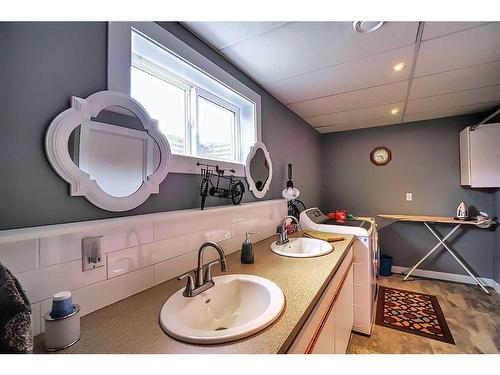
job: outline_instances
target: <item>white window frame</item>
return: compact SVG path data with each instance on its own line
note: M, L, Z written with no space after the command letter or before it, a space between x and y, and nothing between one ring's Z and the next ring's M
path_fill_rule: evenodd
M119 91L128 95L131 95L131 78L130 71L132 62L131 51L131 43L132 29L136 30L160 44L185 61L200 70L227 87L241 95L254 104L254 111L256 141L262 141L261 120L261 96L210 60L154 22L108 22L108 89ZM200 170L196 162L212 164L216 163L222 168L232 168L236 171L235 175L245 177L245 161L237 162L232 162L202 158L193 156L172 154L169 161L169 173L180 173L199 174ZM197 98L189 98L192 100Z
M151 75L185 91L185 117L184 121L187 126L185 126L185 140L184 151L187 155L184 156L190 155L192 145L189 141L191 137L193 118L191 103L192 99L192 90L194 90L194 86L180 77L155 64L143 59L138 56L137 58L132 58L131 65L147 74L151 74Z
M213 94L208 91L202 89L197 87L193 91L195 97L196 103L196 111L200 110L199 109L199 98L202 98L219 106L229 111L234 113L234 130L235 134L233 135L234 147L232 154L233 160L236 160L236 155L239 155L240 147L241 146L240 139L240 109L236 106ZM200 131L199 116L197 112L194 120L196 134L193 138L195 141L192 147L197 147L199 140L199 129ZM235 165L240 163L234 162Z

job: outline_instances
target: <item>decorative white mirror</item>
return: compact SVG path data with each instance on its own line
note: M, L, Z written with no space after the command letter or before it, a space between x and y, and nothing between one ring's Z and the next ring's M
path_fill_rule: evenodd
M250 190L256 198L263 198L269 189L273 172L271 159L266 147L262 142L256 142L250 150L246 160L245 171L246 179Z
M159 192L159 185L168 174L167 163L171 153L167 138L158 130L158 122L152 119L141 105L131 97L115 91L100 91L84 99L72 96L71 107L58 115L52 122L47 130L45 142L47 156L54 170L66 181L70 184L70 196L83 196L96 206L111 211L125 211L139 206L152 194Z

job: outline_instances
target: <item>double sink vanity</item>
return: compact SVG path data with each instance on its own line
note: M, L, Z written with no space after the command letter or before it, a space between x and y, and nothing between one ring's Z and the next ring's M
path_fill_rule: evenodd
M254 244L255 263L241 264L239 251L227 256L216 242L199 243L198 268L82 317L80 341L61 352L70 353L345 353L353 323L352 236L348 235L334 246L322 240L302 237L297 233L289 240L284 219L276 235ZM150 195L159 193L159 185L168 175L171 152L169 141L142 105L130 96L114 91L101 91L84 98L72 97L71 107L60 113L52 122L46 134L46 152L52 167L71 186L70 195L82 196L101 209L118 212L126 211L141 205ZM248 144L248 155L239 155L237 164L220 161L215 165L197 162L197 169L202 165L200 194L202 211L207 197L232 199L234 205L238 205L245 191L244 184L235 177L245 177L250 191L257 200L264 198L270 186L273 175L272 161L265 145L255 137L250 137L254 144ZM83 272L105 266L97 244L95 254L89 256L82 250ZM219 259L208 264L203 261L203 253L218 251ZM35 351L43 351L43 335L35 338ZM136 148L119 143L133 139ZM262 216L263 222L271 221L273 213ZM89 239L98 243L102 235ZM288 184L292 186L290 165ZM237 185L241 187L237 195L233 188ZM223 276L218 276L218 262ZM161 232L155 232L159 239L163 238ZM219 186L221 178L227 184ZM260 221L255 216L247 220Z
M206 267L202 284L212 283L198 294L191 297L186 296L192 280L186 277L181 280L173 279L83 317L81 321L81 338L77 344L61 352L69 353L263 353L345 353L353 322L352 250L353 236L347 234L344 240L330 244L324 241L302 237L299 231L281 245L277 245L274 236L254 244L255 260L254 264L241 264L239 251L225 256L220 268L228 270L221 276L215 261L213 271ZM37 336L35 346L37 351L43 351L43 336ZM202 251L215 251L207 245Z

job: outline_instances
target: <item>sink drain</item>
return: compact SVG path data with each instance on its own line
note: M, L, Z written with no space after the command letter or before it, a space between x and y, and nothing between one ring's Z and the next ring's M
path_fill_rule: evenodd
M225 330L228 328L226 327L219 327L214 330L217 331Z

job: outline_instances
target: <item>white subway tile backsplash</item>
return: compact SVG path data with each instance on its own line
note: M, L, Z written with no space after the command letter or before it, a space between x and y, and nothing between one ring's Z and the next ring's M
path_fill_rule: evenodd
M155 264L155 285L156 285L176 277L196 268L198 259L198 250L195 250L182 255L157 264ZM217 259L219 254L215 251L206 251L203 255L203 264L205 265Z
M81 258L81 240L86 236L94 236L97 234L91 235L87 235L78 233L80 234L75 234L51 237L40 239L40 267L46 267L57 264L73 261Z
M258 242L264 239L275 235L276 233L276 226L278 225L271 225L261 228L255 233L254 242Z
M103 253L142 244L148 243L153 241L153 226L151 222L146 224L137 225L130 227L121 227L109 229L102 231L96 231L44 238L40 239L40 267L46 267L51 265L69 262L73 260L81 259L81 242L83 238L89 237L93 237L102 235L101 246Z
M156 285L171 279L193 269L197 266L197 251L192 251L190 252L168 260L154 265L154 281Z
M164 282L180 275L186 272L194 269L197 265L197 261L198 249L196 249L172 259L156 264L155 265L155 285ZM227 256L228 255L241 249L241 245L245 237L240 237L234 238L235 237L219 242ZM204 255L204 265L218 258L217 252L208 250Z
M37 238L32 240L26 240L9 243L0 244L0 262L13 273L20 273L38 268L39 263L38 248L38 242Z
M188 251L198 249L204 242L209 241L213 241L218 242L226 240L232 238L232 230L230 226L225 228L220 228L207 230L191 233L187 235L188 243Z
M40 303L33 303L35 304L31 304L32 318L32 332L33 336L35 336L41 333L41 326L40 324L41 320Z
M107 253L108 279L155 263L157 263L187 252L187 237L184 235L179 236L138 246Z
M236 209L231 209L233 210L224 210L220 211L210 212L210 219L212 226L212 228L225 227L231 226L235 221L237 217L237 212L240 210Z
M88 224L79 233L54 235L47 237L0 244L0 261L14 273L27 293L32 304L33 316L33 331L35 335L44 331L43 316L51 307L51 298L54 293L64 290L72 290L74 302L79 304L84 315L196 268L199 245L208 240L219 242L227 255L239 251L247 231L256 233L251 237L254 243L273 235L279 222L287 213L287 201L274 201L213 208L202 211L190 210L156 215L131 222L128 217L126 222L111 226L104 222ZM105 266L86 272L82 272L81 257L81 238L103 235L101 242ZM218 252L206 249L203 260L205 264L218 258Z
M76 290L72 292L74 303L81 305L81 315L83 316L135 294L154 286L154 271L152 266L150 266L124 275Z
M223 248L224 250L226 255L228 255L237 251L240 251L245 237L244 235L239 235L241 236L234 237L228 240L227 240L220 242L220 244ZM255 242L253 238L251 237L252 242Z
M128 228L118 228L106 231L103 236L102 242L103 252L109 252L152 242L154 241L154 235L153 222L140 225L136 225Z
M187 211L189 212L172 215L172 217L154 223L154 240L159 240L180 235L209 229L212 228L212 218L208 211Z
M235 236L243 235L247 232L254 232L258 230L260 226L260 223L261 219L257 218L253 219L243 219L239 220L233 224L233 232Z
M263 206L259 207L250 207L249 209L245 210L238 211L238 218L241 219L246 220L257 219L262 220L266 220L270 219L270 207L268 206Z
M37 302L50 297L57 292L67 290L74 290L106 279L106 266L98 268L89 271L83 272L82 267L81 260L71 262L38 269L16 274L17 278L26 292L31 303Z
M273 221L278 221L282 219L286 216L288 215L288 211L287 204L282 202L279 202L281 203L271 205L270 209L271 211L270 219Z
M266 226L270 224L270 209L267 205L263 207L257 207L251 208L247 210L241 210L238 214L233 224L233 235L237 236L239 235L243 235L247 232L257 232L261 227Z

